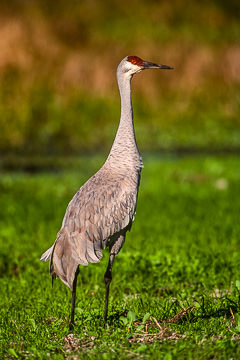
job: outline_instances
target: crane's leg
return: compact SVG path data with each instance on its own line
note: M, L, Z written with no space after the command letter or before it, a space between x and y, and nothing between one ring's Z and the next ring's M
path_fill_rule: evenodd
M115 256L115 254L110 253L109 261L107 269L104 276L106 291L105 303L104 318L105 323L107 320L108 308L109 290L110 285L112 278L112 269Z
M70 332L72 329L73 331L74 319L75 306L76 294L77 279L79 272L79 268L78 266L75 274L75 277L73 282L72 299L71 316L70 321L69 328Z

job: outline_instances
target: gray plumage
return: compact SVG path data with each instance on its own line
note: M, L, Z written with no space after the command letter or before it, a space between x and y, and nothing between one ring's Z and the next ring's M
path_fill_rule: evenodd
M111 273L114 259L123 245L126 233L131 227L136 208L141 171L143 164L136 143L134 130L131 97L131 79L134 74L144 69L151 68L158 68L171 69L170 67L147 62L135 56L128 56L123 59L117 68L117 77L121 100L121 115L118 130L108 158L100 170L87 181L78 191L68 205L61 227L54 244L41 257L42 261L50 260L50 272L53 277L58 276L72 291L72 310L70 323L72 327L74 320L74 314L77 278L79 265L87 266L89 262L96 263L102 259L102 250L109 246L110 252L109 264L105 276L106 294L104 318L107 319L109 287L111 280Z

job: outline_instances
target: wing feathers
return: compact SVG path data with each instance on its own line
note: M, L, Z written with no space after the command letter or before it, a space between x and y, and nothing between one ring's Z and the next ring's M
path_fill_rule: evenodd
M132 191L128 192L125 190L128 186L113 180L112 184L108 185L103 182L101 184L95 183L94 176L79 190L69 204L64 217L62 227L58 234L55 244L42 255L41 260L45 261L51 259L52 269L52 274L60 277L62 281L72 289L72 286L77 268L79 264L86 266L90 262L94 263L99 262L102 257L102 250L109 244L113 245L116 234L125 229L129 229L135 212L137 197L137 193L134 186ZM94 191L87 191L93 187L97 189Z
M71 236L74 240L74 249L77 255L79 263L80 264L84 266L88 266L88 262L86 258L86 248L87 240L83 233L74 232L76 233L72 234L71 235Z
M94 244L91 240L87 240L87 242L86 257L88 261L94 263L99 262L99 258L97 256L95 252L94 245Z

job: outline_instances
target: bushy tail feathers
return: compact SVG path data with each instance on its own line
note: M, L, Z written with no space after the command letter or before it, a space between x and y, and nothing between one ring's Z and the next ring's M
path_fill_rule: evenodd
M50 260L50 259L52 255L52 254L55 244L53 244L48 250L43 253L40 259L40 261L46 261Z
M80 233L73 234L72 232L71 236L65 228L62 228L59 232L56 240L52 247L47 250L41 257L40 261L45 261L50 260L50 266L49 266L52 277L58 276L72 291L75 275L79 264L86 266L88 265L88 262L99 262L102 256L100 249L95 250L93 242L86 238L87 237Z

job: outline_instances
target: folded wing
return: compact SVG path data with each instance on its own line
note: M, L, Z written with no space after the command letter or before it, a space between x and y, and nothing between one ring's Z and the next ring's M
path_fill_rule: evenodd
M130 228L134 215L135 211L137 196L134 191L126 191L126 187L124 181L120 182L114 182L106 184L102 183L96 183L96 179L93 177L78 191L69 204L64 217L61 229L53 246L42 255L41 260L46 261L50 258L50 270L52 275L59 276L62 281L71 289L77 268L79 264L86 266L89 262L94 263L99 262L102 257L102 249L109 245L117 239L120 233L126 231Z

